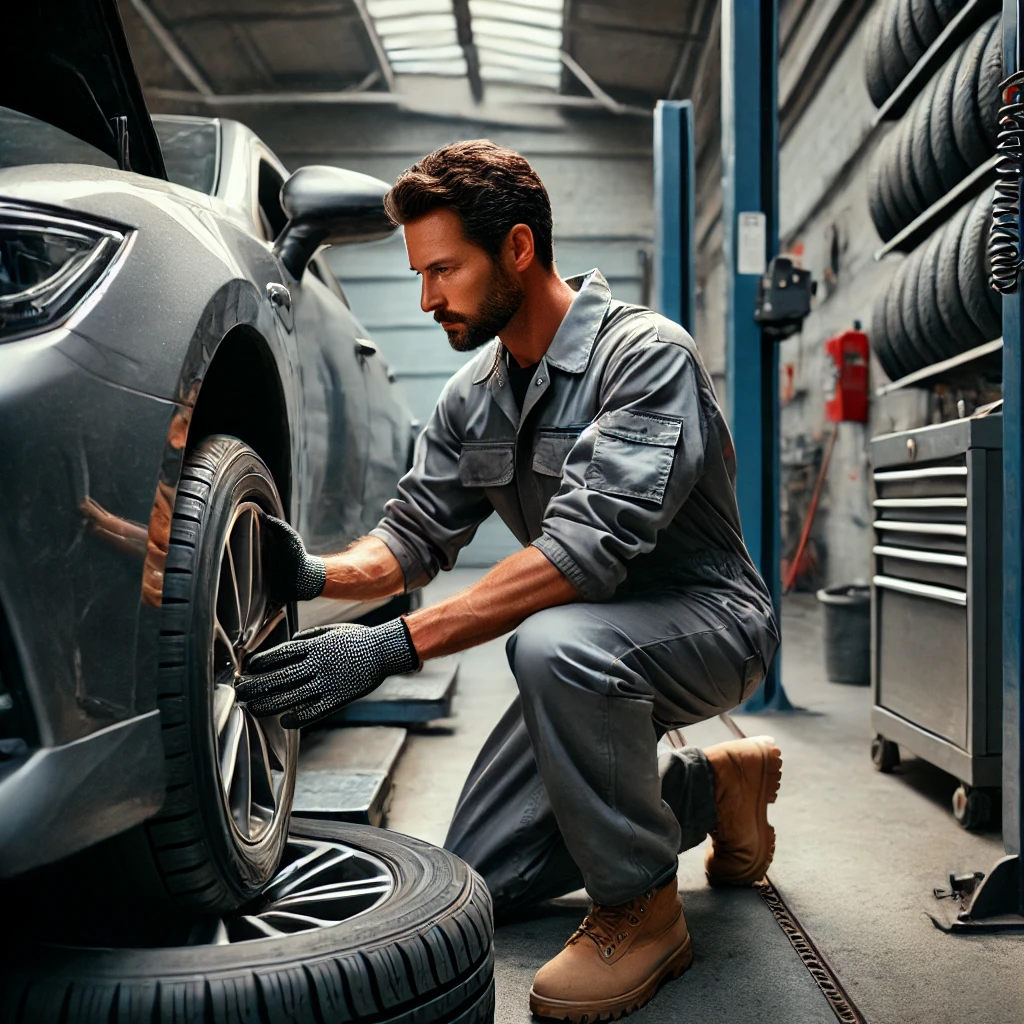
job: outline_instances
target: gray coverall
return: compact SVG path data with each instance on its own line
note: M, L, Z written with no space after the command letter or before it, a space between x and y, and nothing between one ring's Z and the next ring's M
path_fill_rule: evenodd
M770 597L744 548L734 488L735 452L711 383L692 339L680 326L649 310L613 300L599 271L567 281L578 293L535 373L520 410L509 386L507 356L497 339L452 376L416 446L414 463L374 532L397 557L410 591L447 569L493 510L523 545L533 544L580 590L582 602L539 611L523 622L506 646L520 694L487 740L462 792L445 845L481 872L500 911L562 894L584 885L596 903L620 904L675 874L677 852L701 842L716 821L711 770L701 751L689 747L658 765L657 738L669 728L693 724L736 706L756 689L779 646Z

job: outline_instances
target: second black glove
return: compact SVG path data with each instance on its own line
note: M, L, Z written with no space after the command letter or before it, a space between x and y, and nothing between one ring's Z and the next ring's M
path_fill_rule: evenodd
M302 631L291 640L251 657L236 688L236 697L257 717L282 714L281 725L286 728L297 728L315 723L376 689L388 675L411 672L420 664L404 621L398 618L376 627L345 624Z

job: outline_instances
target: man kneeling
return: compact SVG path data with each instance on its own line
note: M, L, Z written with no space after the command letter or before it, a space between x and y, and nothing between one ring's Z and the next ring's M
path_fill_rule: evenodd
M586 887L595 905L561 952L538 972L529 998L537 1015L589 1021L634 1010L691 963L691 946L676 886L677 854L713 836L705 865L711 884L749 885L762 877L771 862L775 839L765 811L779 789L780 753L768 737L676 751L657 762L658 736L733 708L753 693L774 657L779 639L769 596L744 547L734 489L735 457L732 441L695 343L679 325L645 308L615 300L598 270L564 281L554 268L551 208L545 188L525 158L485 140L445 146L403 173L387 197L389 215L404 227L410 265L422 281L421 302L460 353L485 347L449 380L416 447L414 462L376 530L341 554L314 558L286 523L263 519L266 580L278 599L376 599L419 588L453 563L483 521L496 510L523 546L467 590L438 604L374 628L346 625L313 630L252 659L237 692L255 714L280 715L286 728L312 723L371 691L387 676L514 631L506 648L520 694L483 746L458 802L446 844L483 875L501 912Z

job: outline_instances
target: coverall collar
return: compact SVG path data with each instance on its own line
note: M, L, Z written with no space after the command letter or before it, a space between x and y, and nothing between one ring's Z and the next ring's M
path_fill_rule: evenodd
M559 327L543 358L549 365L573 374L583 373L588 365L592 348L607 311L611 298L608 284L598 269L565 279L565 283L575 290L577 294ZM492 350L493 358L486 363L486 369L472 382L477 385L488 380L503 362L506 349L499 339L495 339Z

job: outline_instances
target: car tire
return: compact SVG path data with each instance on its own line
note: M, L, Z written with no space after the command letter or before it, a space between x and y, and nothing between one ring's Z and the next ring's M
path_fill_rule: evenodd
M233 680L248 653L290 637L288 611L269 602L260 587L257 509L284 518L284 510L270 470L252 449L234 437L214 436L205 439L185 456L173 514L160 615L160 659L158 692L168 791L160 814L118 839L128 895L150 900L157 914L165 899L186 917L235 910L259 891L276 872L287 837L298 755L298 731L282 729L277 718L257 720L233 700Z
M937 296L939 312L946 326L954 348L950 355L958 354L982 344L986 340L968 313L961 294L959 279L960 250L971 206L967 205L961 208L945 226L938 254L937 285Z
M932 0L911 0L911 10L913 21L919 37L927 48L932 44L942 31L943 26Z
M929 44L922 41L919 35L913 18L912 5L912 0L898 0L896 16L896 27L899 44L910 68L914 67L927 49Z
M952 110L954 134L959 152L970 169L980 166L995 151L986 136L979 106L979 95L981 87L981 73L989 39L999 20L997 16L975 33L961 62L955 79Z
M938 258L943 236L941 229L933 233L921 247L922 253L917 290L918 309L917 313L922 332L929 342L929 347L936 352L940 360L956 352L955 345L939 312L937 295L938 283Z
M882 19L882 27L880 35L880 52L882 66L892 94L911 70L911 66L901 47L898 32L898 25L900 4L899 0L888 0Z
M990 286L988 280L990 267L988 259L987 246L992 213L993 191L987 189L975 202L968 215L960 245L958 264L958 283L963 304L968 314L981 333L985 341L993 340L999 337L1002 331L1001 308L997 293Z
M940 71L932 106L930 133L931 148L944 192L952 188L962 180L970 170L957 145L953 124L954 88L957 74L969 41L956 50Z
M66 945L56 936L46 941L27 941L8 927L0 967L0 1023L5 1024L223 1024L321 1024L325 1021L371 1021L375 1024L491 1024L494 1015L493 928L490 896L481 878L453 854L412 838L367 826L295 819L287 864L248 912L195 925L190 944L142 948L103 948Z
M881 107L891 92L881 65L880 44L883 10L881 5L875 5L869 16L869 22L865 32L864 53L864 67L865 81L870 98L876 107Z
M999 112L1002 102L1000 86L1004 77L1001 27L998 22L990 34L983 56L979 77L978 105L983 131L987 140L990 152L995 152L997 147L999 126Z
M920 185L920 189L925 208L929 207L943 195L943 189L931 148L930 128L931 114L937 83L934 77L928 84L907 115L909 123L911 158L914 174Z

